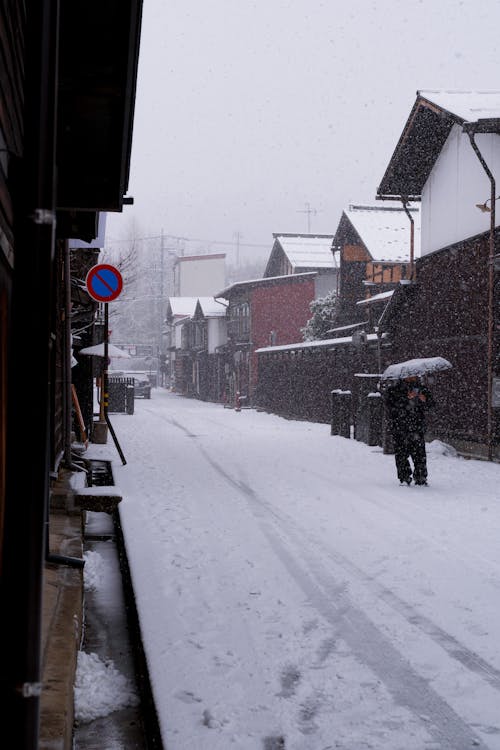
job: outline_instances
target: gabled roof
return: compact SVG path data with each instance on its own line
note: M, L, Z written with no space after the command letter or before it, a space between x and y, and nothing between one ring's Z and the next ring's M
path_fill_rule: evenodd
M201 312L202 315L207 318L220 317L224 317L226 314L228 303L225 301L217 300L213 297L200 297L197 303L195 313Z
M335 245L344 244L342 239L348 231L346 224L350 224L374 261L399 262L408 262L410 258L410 220L403 207L381 205L375 206L349 205L348 209L344 211L335 238ZM420 210L411 206L410 210L414 223L414 257L420 257Z
M293 268L333 268L335 264L334 258L332 252L332 247L333 235L317 235L273 234L275 240L279 243L290 262Z
M267 266L269 267L275 255L281 250L286 256L293 270L298 269L331 269L336 268L336 261L332 253L332 245L333 235L294 234L280 233L273 233L274 243Z
M168 297L168 308L172 316L177 317L189 317L193 315L198 301L198 297Z
M215 317L224 316L226 313L227 302L218 301L213 297L168 297L167 318L169 314L173 317L180 319L194 316L197 309L206 317Z
M277 284L285 284L298 283L316 276L317 272L308 272L291 275L286 275L267 277L245 281L236 282L223 290L214 297L218 298L228 298L233 292L263 286Z
M396 196L419 197L438 157L442 150L454 124L462 126L466 123L474 123L474 129L478 132L492 132L500 134L500 91L471 91L419 90L414 104L395 150L377 191L378 196Z

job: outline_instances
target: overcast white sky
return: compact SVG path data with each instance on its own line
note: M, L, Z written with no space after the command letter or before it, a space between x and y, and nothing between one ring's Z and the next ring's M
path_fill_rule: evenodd
M497 58L500 3L496 0L408 0L404 2L357 0L210 0L144 0L143 22L129 191L136 203L108 219L107 241L128 236L154 236L162 233L212 242L184 242L186 251L233 251L240 232L240 258L268 257L274 232L305 232L308 228L307 203L317 212L309 217L312 232L334 233L342 210L349 203L371 203L416 97L417 89L465 89L490 90L499 88Z

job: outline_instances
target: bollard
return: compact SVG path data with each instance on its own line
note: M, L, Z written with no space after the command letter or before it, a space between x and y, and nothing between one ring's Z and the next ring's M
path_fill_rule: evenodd
M335 389L331 391L331 435L339 435L350 439L351 415L351 403L352 395L350 390Z

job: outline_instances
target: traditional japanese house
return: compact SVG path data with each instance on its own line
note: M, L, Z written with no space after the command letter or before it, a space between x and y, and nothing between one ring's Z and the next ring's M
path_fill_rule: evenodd
M322 297L332 290L336 289L338 272L337 261L331 252L333 236L328 235L273 233L274 242L264 274L264 278L310 272L316 272L315 285L315 298Z
M339 254L339 277L337 322L341 325L349 325L364 320L365 312L357 303L361 300L393 289L398 282L411 277L412 261L420 254L420 217L418 207L404 208L400 206L384 206L349 205L343 212L333 240L333 252Z
M198 298L192 317L184 320L182 325L181 346L187 362L185 370L191 373L191 381L185 385L188 393L203 400L221 401L224 393L224 368L222 358L218 356L219 349L225 345L227 340L227 325L226 314L227 304L224 300L207 297Z
M60 478L72 468L72 393L71 384L72 344L71 317L82 300L73 282L96 258L91 249L87 258L70 257L69 239L79 239L90 244L96 237L100 212L122 212L127 196L142 8L141 0L76 3L14 1L2 4L0 18L0 299L0 608L3 614L0 640L2 672L0 695L4 718L4 732L13 748L38 748L54 742L69 748L69 738L50 734L51 690L68 689L67 711L72 711L72 673L76 668L76 647L82 632L81 609L71 615L67 643L67 683L43 672L51 666L53 650L42 651L42 610L52 595L48 582L59 561L48 553L49 523L56 513L53 490ZM92 304L89 311L77 310L92 325ZM29 339L29 355L23 344Z
M416 99L377 192L377 198L421 203L421 257L417 258L414 282L397 288L383 317L382 325L392 343L393 362L415 357L442 356L452 363L454 369L436 376L433 386L438 407L428 421L432 435L450 443L467 454L499 459L500 423L500 369L498 329L499 319L499 269L497 259L499 243L495 204L497 197L496 182L500 174L500 91L418 91Z
M310 303L316 296L316 272L311 272L238 282L219 292L215 298L222 298L228 301L227 319L228 317L227 344L220 354L224 356L226 376L225 399L233 404L237 391L251 403L257 382L257 358L254 352L257 348L271 344L286 344L302 340L302 330L310 317Z
M191 377L189 370L190 365L187 355L186 335L184 335L184 347L183 343L183 325L193 316L199 297L191 296L189 297L169 297L167 303L166 316L165 320L166 326L165 334L166 338L166 350L169 354L168 367L168 383L172 389L182 393L188 392Z

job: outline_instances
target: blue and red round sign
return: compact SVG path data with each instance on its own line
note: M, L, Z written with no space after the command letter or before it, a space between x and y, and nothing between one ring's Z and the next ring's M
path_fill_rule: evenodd
M120 272L114 266L106 264L100 264L91 268L87 273L86 282L87 291L92 298L100 302L110 302L116 299L122 291L123 285L123 280Z

